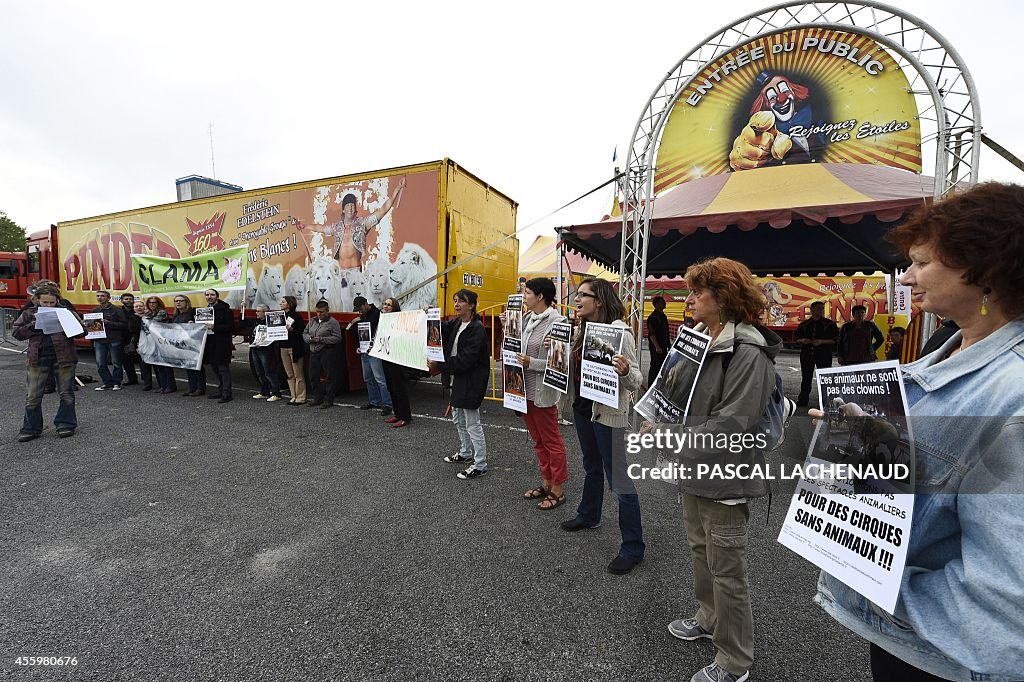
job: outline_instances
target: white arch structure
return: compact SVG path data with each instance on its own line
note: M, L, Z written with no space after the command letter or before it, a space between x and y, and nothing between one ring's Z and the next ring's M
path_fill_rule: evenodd
M630 325L639 344L643 316L647 253L654 200L654 163L663 129L678 98L703 69L725 54L759 36L787 30L810 27L853 31L867 36L887 48L906 75L917 103L922 139L922 158L928 158L927 149L934 145L934 198L943 197L961 180L972 186L977 180L981 138L980 108L973 80L955 49L936 31L921 20L897 8L867 0L856 2L787 2L748 15L710 36L672 68L650 97L635 127L628 150L622 191L624 201L619 291L628 312Z

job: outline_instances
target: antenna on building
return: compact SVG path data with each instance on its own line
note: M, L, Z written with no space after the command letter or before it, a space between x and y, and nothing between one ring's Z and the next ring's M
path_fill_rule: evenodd
M208 125L210 145L211 155L212 176L215 180L217 177L215 164L214 147L213 143L212 126L212 121Z

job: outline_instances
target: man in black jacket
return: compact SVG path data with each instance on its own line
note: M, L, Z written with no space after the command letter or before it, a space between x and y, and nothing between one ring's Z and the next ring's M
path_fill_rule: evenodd
M838 345L838 359L840 365L853 365L873 362L877 360L876 354L878 349L884 344L885 338L880 329L871 321L866 320L866 307L862 305L855 305L851 310L853 318L850 322L845 323L840 330Z
M137 336L137 331L141 324L141 319L134 312L135 296L130 293L125 293L120 296L122 310L124 314L126 325L122 340L124 352L123 357L123 367L125 380L124 385L126 386L139 384L136 372L136 361L137 353L131 341Z
M669 338L669 321L664 312L666 305L665 298L659 295L651 299L654 310L647 320L647 336L650 354L650 366L648 376L648 387L653 384L668 354Z
M228 304L220 299L218 290L212 289L206 289L205 295L208 306L213 307L214 317L211 327L211 333L208 337L204 355L204 363L210 366L220 385L219 393L210 390L206 396L210 399L218 399L219 404L232 401L232 380L230 366L233 347L232 340L232 335L234 323L233 314Z
M106 337L102 339L93 339L97 369L103 383L96 391L113 390L120 390L123 377L123 336L128 330L128 323L123 311L111 303L109 292L102 290L95 293L98 305L92 309L91 313L102 313ZM107 367L108 361L113 367L113 373Z
M796 341L801 344L801 368L802 376L801 389L797 402L797 406L807 406L809 399L815 367L824 368L831 367L833 351L838 333L838 327L833 321L824 317L825 303L817 300L810 305L811 317L800 324L797 329Z

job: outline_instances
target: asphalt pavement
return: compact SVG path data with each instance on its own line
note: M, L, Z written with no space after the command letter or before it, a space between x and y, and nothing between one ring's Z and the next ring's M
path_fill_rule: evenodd
M76 394L80 427L73 438L58 439L51 425L57 396L44 397L45 432L39 440L17 444L24 399L24 358L4 347L0 362L0 678L32 680L686 680L715 656L712 643L676 641L666 630L670 620L694 613L690 556L674 491L664 483L639 483L648 557L630 576L612 576L604 570L619 546L615 500L607 492L602 528L570 535L557 524L573 515L582 480L579 446L572 426L562 427L571 466L567 505L543 512L521 494L539 482L535 455L519 418L489 400L483 410L490 472L485 478L462 482L441 458L457 449L456 429L441 416L446 405L437 382L417 383L410 388L415 420L407 429L388 429L378 413L353 409L366 395L342 394L338 408L321 410L253 400L254 386L245 363L235 363L235 400L228 404L139 391L95 392L91 384ZM747 556L755 623L754 680L868 680L867 645L834 622L811 601L818 570L776 542L788 499L780 490L769 513L766 499L753 502ZM16 665L19 656L75 656L77 665L63 668ZM788 392L800 383L793 355L779 361ZM82 353L79 373L96 374L90 354ZM790 437L799 449L804 430Z

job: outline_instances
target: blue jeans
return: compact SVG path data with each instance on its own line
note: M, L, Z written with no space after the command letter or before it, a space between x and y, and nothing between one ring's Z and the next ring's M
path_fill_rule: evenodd
M23 424L21 432L39 435L43 429L43 422L41 406L46 382L51 373L56 377L56 389L59 395L60 403L53 423L57 430L68 429L75 429L77 425L74 388L75 376L75 366L59 367L54 363L28 367L27 384L27 397Z
M104 386L120 386L123 379L122 352L122 342L118 341L100 342L94 342L95 354L97 369ZM107 367L109 361L113 366L113 374Z
M260 394L280 397L281 393L280 379L276 364L276 351L268 347L251 348L251 363L260 386Z
M386 379L382 360L372 357L367 353L362 353L360 356L364 381L367 387L369 404L376 406L392 406L391 397L387 388Z
M486 452L486 444L483 430L480 420L480 409L474 409L452 408L452 419L456 426L460 442L459 454L463 457L472 457L474 461L474 468L485 471L487 470Z
M577 510L576 521L593 528L601 523L604 483L606 478L610 487L618 499L618 520L622 538L619 555L626 558L638 560L644 558L645 546L643 539L639 499L632 481L627 474L628 463L625 458L623 428L614 428L592 422L590 411L582 412L574 410L574 422L581 448L585 476L581 500Z

